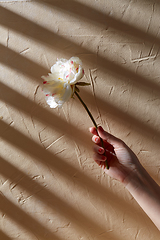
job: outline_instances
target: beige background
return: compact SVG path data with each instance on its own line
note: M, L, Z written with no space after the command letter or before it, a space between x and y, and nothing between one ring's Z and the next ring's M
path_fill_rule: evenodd
M24 1L0 0L0 239L5 240L137 240L156 240L160 239L160 233L123 186L103 173L92 159L92 148L91 135L88 130L92 123L87 114L77 99L72 99L61 109L50 109L46 103L42 91L41 76L47 74L57 58L69 58L76 55L82 60L85 71L84 81L91 83L91 86L81 89L81 96L93 114L98 124L102 125L109 132L121 138L131 147L150 174L160 184L160 95L160 2L155 0L68 0Z

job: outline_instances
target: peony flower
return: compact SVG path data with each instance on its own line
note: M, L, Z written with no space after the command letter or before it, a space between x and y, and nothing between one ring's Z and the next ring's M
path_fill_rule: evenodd
M59 59L51 68L51 73L48 74L48 76L42 76L43 82L43 92L45 93L46 97L46 101L51 108L62 107L62 105L72 97L74 93L75 89L75 84L83 77L84 73L81 60L77 57L73 57L68 60L64 59Z
M82 67L82 63L80 59L77 57L73 57L68 60L64 59L59 59L51 68L51 73L48 74L48 76L42 76L43 82L43 92L45 93L46 97L47 104L52 108L61 107L67 101L75 94L82 104L86 110L94 125L97 130L97 126L98 127L91 113L86 105L78 94L79 90L77 86L83 86L90 85L90 84L83 82L78 82L83 76L84 75L84 71ZM103 141L100 137L102 147L104 147ZM106 168L109 169L109 168L108 164L106 159Z

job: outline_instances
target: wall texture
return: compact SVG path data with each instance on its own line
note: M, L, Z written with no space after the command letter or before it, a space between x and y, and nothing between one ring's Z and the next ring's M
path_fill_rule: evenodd
M0 239L5 240L112 240L159 240L160 233L127 191L121 184L105 175L101 171L92 159L92 148L91 135L87 129L93 124L76 97L65 104L62 109L50 109L46 103L42 91L41 76L47 74L57 58L69 58L77 55L83 62L85 73L83 80L92 84L82 89L80 93L98 123L111 133L123 139L133 150L138 156L143 165L156 181L160 183L160 85L160 0L45 0L26 1L12 0L0 0Z

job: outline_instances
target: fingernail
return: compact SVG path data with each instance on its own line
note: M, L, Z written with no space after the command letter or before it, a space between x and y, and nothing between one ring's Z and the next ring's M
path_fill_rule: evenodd
M107 160L106 156L103 155L102 158L102 160L106 161Z
M98 142L99 138L97 137L95 137L95 142Z
M101 153L105 150L103 148L99 148L98 151L100 153Z

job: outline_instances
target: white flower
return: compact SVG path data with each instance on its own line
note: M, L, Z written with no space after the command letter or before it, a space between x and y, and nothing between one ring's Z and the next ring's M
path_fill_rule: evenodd
M59 59L51 68L51 73L48 74L48 76L42 76L43 81L44 79L43 86L43 92L44 92L46 96L46 100L48 104L51 108L61 107L65 102L71 98L74 92L75 88L75 84L83 77L84 73L81 60L77 57L73 57L68 60L64 59Z

